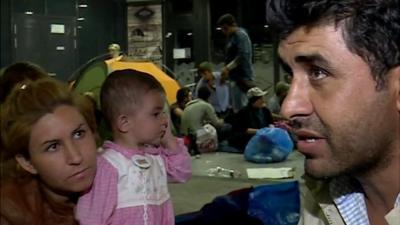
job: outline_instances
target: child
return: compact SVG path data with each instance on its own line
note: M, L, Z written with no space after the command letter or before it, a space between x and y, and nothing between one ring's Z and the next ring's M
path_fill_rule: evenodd
M174 213L167 185L167 181L185 182L191 175L190 157L183 141L173 136L169 124L169 117L163 110L166 101L164 91L160 83L151 75L137 71L128 69L115 71L108 76L101 90L101 106L105 119L113 134L113 141L106 141L103 146L104 150L98 158L98 168L94 183L90 191L79 199L77 209L77 217L81 225L123 224L168 225L174 225Z

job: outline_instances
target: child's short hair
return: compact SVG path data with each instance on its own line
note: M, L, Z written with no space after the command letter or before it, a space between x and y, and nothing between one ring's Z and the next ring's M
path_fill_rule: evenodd
M117 70L111 73L106 79L101 88L100 99L101 108L106 123L112 130L114 121L120 114L127 113L133 113L137 107L142 103L142 99L145 94L150 91L157 91L164 94L166 94L160 82L155 79L155 77L147 73L131 69L126 69L122 70Z

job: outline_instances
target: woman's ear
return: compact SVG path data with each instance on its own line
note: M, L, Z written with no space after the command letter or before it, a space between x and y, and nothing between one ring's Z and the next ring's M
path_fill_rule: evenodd
M35 168L32 164L31 161L26 159L23 155L19 154L18 153L15 157L16 160L21 167L28 172L32 174L37 174L37 170Z

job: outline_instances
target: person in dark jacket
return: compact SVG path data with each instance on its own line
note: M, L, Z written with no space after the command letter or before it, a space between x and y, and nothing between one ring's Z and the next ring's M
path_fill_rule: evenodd
M266 107L266 103L264 97L267 93L267 91L263 91L257 87L253 87L247 91L248 102L247 106L240 110L235 117L232 123L233 129L233 134L229 142L234 147L244 151L245 147L248 142L260 128L267 127L273 123L273 119L270 110Z

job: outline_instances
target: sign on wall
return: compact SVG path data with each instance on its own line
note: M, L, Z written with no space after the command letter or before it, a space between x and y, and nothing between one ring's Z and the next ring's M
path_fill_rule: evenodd
M156 63L162 63L162 46L163 48L162 40L162 7L159 3L158 5L132 6L128 6L128 12L127 14L128 20L127 24L128 28L128 55L136 59L147 59L152 61Z

